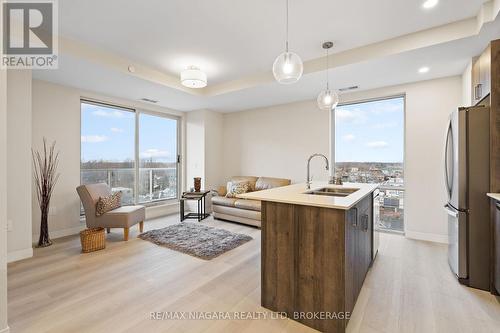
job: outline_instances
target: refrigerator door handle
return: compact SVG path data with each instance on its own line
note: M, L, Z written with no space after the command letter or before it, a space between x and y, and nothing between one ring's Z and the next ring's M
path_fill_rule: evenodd
M451 120L450 121L447 131L446 135L445 146L444 166L445 170L444 171L446 188L448 193L449 198L451 198L452 190L453 190L451 185L450 187L450 183L449 179L450 175L448 171L449 167L448 160L449 149L450 137L450 132L452 136L453 134ZM452 148L451 146L451 157L452 161L451 166L453 169L454 150L453 146ZM451 173L452 176L454 172L452 168ZM453 183L453 179L452 181L451 183Z
M449 206L450 205L445 205L444 208L447 214L455 218L458 218L459 214L459 212L451 209Z

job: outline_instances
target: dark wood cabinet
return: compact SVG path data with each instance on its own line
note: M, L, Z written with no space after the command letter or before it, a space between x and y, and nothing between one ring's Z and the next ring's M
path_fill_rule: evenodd
M494 238L496 245L494 248L495 253L493 254L494 259L493 276L493 284L497 294L500 294L500 201L494 201L495 216L494 233Z
M344 210L262 201L262 238L261 305L273 311L284 312L292 319L323 332L345 332L349 316L354 307L372 260L372 239L371 234L373 226L372 209L373 202L371 193L349 210ZM325 319L309 316L321 313L338 317Z
M363 283L372 261L372 245L373 219L373 210L372 206L373 202L370 197L365 199L346 212L346 267L346 311L352 312L353 308L361 290Z
M491 64L492 60L491 55L491 46L488 47L481 55L477 57L473 60L472 71L472 100L474 105L478 103L491 93Z

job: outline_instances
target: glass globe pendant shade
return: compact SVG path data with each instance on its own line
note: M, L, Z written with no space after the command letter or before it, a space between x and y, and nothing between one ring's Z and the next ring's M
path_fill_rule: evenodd
M330 111L332 110L338 105L339 101L339 97L337 93L328 89L326 89L320 93L317 99L317 102L318 106L321 110Z
M303 73L303 64L301 58L296 54L292 52L284 52L278 56L274 62L273 67L273 73L275 78L279 83L284 84L291 84L297 82L301 77Z

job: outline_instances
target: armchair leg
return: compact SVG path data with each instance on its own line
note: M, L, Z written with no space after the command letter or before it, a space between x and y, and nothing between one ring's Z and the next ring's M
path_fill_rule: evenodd
M141 234L143 231L144 226L144 222L142 220L139 224L139 230Z
M129 228L124 228L124 241L128 241L129 235Z
M107 233L109 234L111 230L111 228L107 228Z

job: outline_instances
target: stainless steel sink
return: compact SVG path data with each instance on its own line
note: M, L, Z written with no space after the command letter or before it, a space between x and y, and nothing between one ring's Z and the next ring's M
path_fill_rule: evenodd
M328 187L324 188L320 188L305 192L304 194L319 195L331 196L342 197L346 197L351 194L359 190L359 188L337 188Z

